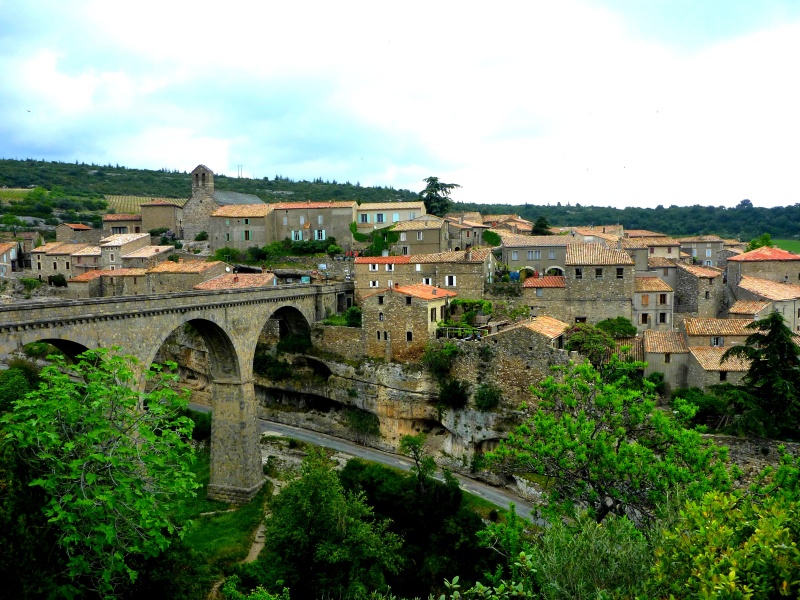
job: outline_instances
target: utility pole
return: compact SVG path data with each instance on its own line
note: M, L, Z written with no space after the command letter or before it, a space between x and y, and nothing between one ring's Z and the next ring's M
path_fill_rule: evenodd
M242 178L242 175L243 165L239 164L238 166L237 164L238 170L238 178Z

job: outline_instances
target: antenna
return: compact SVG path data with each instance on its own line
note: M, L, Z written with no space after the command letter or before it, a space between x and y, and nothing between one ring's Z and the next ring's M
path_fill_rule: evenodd
M242 178L243 165L239 164L237 165L238 171L238 178Z

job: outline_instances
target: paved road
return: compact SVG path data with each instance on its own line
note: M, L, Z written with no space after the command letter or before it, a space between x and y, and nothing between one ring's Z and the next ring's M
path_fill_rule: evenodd
M332 449L355 457L405 470L410 470L414 462L403 456L389 453L356 444L352 442L324 434L260 419L260 430L265 433L273 433L292 437L299 440ZM515 506L517 514L527 519L533 519L532 506L514 494L458 474L454 474L459 481L463 489L492 503L499 507L507 509L511 503ZM209 407L192 403L190 407L194 410L205 412L211 412ZM534 523L539 520L534 518Z

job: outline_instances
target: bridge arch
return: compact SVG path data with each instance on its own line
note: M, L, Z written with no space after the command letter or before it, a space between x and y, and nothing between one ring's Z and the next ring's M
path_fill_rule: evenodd
M564 268L557 266L551 266L545 271L545 275L565 276L565 272Z
M51 345L60 351L71 360L73 360L80 354L90 349L91 348L83 343L68 339L56 338L40 338L40 339L28 341L25 345L35 342L43 342Z

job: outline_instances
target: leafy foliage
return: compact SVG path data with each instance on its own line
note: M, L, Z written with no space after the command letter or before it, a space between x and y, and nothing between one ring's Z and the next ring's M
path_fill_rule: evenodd
M550 230L550 225L546 217L540 215L535 221L532 230L531 235L536 236L541 236L552 235L552 232Z
M494 409L499 405L502 399L502 389L489 383L483 383L478 386L476 390L474 399L476 407L480 410L487 411Z
M436 379L440 380L449 376L453 359L460 354L459 347L449 341L439 348L429 345L425 350L422 358L422 362Z
M613 337L605 330L586 323L577 323L569 328L565 333L565 348L570 351L576 351L587 358L593 365L598 366L603 360L610 349L614 347Z
M729 485L729 475L724 464L725 452L712 443L704 441L697 432L684 429L672 416L656 410L652 385L633 376L645 363L623 363L613 358L605 381L589 363L554 368L555 373L531 390L540 406L489 456L505 472L535 473L547 478L552 506L562 503L562 509L572 513L574 501L585 503L599 523L610 513L636 515L640 521L653 519L656 506L676 487L686 486L694 498L713 487L721 489Z
M762 247L773 247L774 245L770 233L763 233L762 235L752 239L747 245L745 249L746 252Z
M205 231L201 231L195 236L194 241L205 241L209 239L209 234Z
M422 180L427 183L425 189L420 192L419 197L424 203L426 208L427 213L435 215L443 218L453 208L453 201L449 198L452 190L461 186L457 184L448 184L439 181L438 177L431 176Z
M4 371L0 372L0 413L5 412L12 409L14 403L20 400L30 391L31 387L25 373L19 369L11 368Z
M499 234L488 230L484 230L482 234L482 238L484 243L492 247L496 247L502 245L502 239Z
M349 327L362 327L362 311L360 307L352 306L346 310L344 314L345 318L346 325Z
M193 452L187 440L191 433L191 421L181 415L188 399L175 393L170 386L178 377L155 367L145 373L153 388L140 401L132 358L115 355L103 349L83 353L76 364L69 364L61 357L53 357L53 364L42 369L40 387L15 403L13 411L0 418L5 436L3 445L17 453L28 485L40 491L41 514L27 513L35 523L43 518L54 531L55 544L63 562L62 594L81 588L92 589L105 596L113 594L116 587L137 577L130 563L138 557L155 557L181 534L168 516L170 504L197 488L190 467Z
M597 323L596 328L603 330L614 338L634 337L637 333L637 328L632 324L630 320L623 316L616 317L604 320Z

